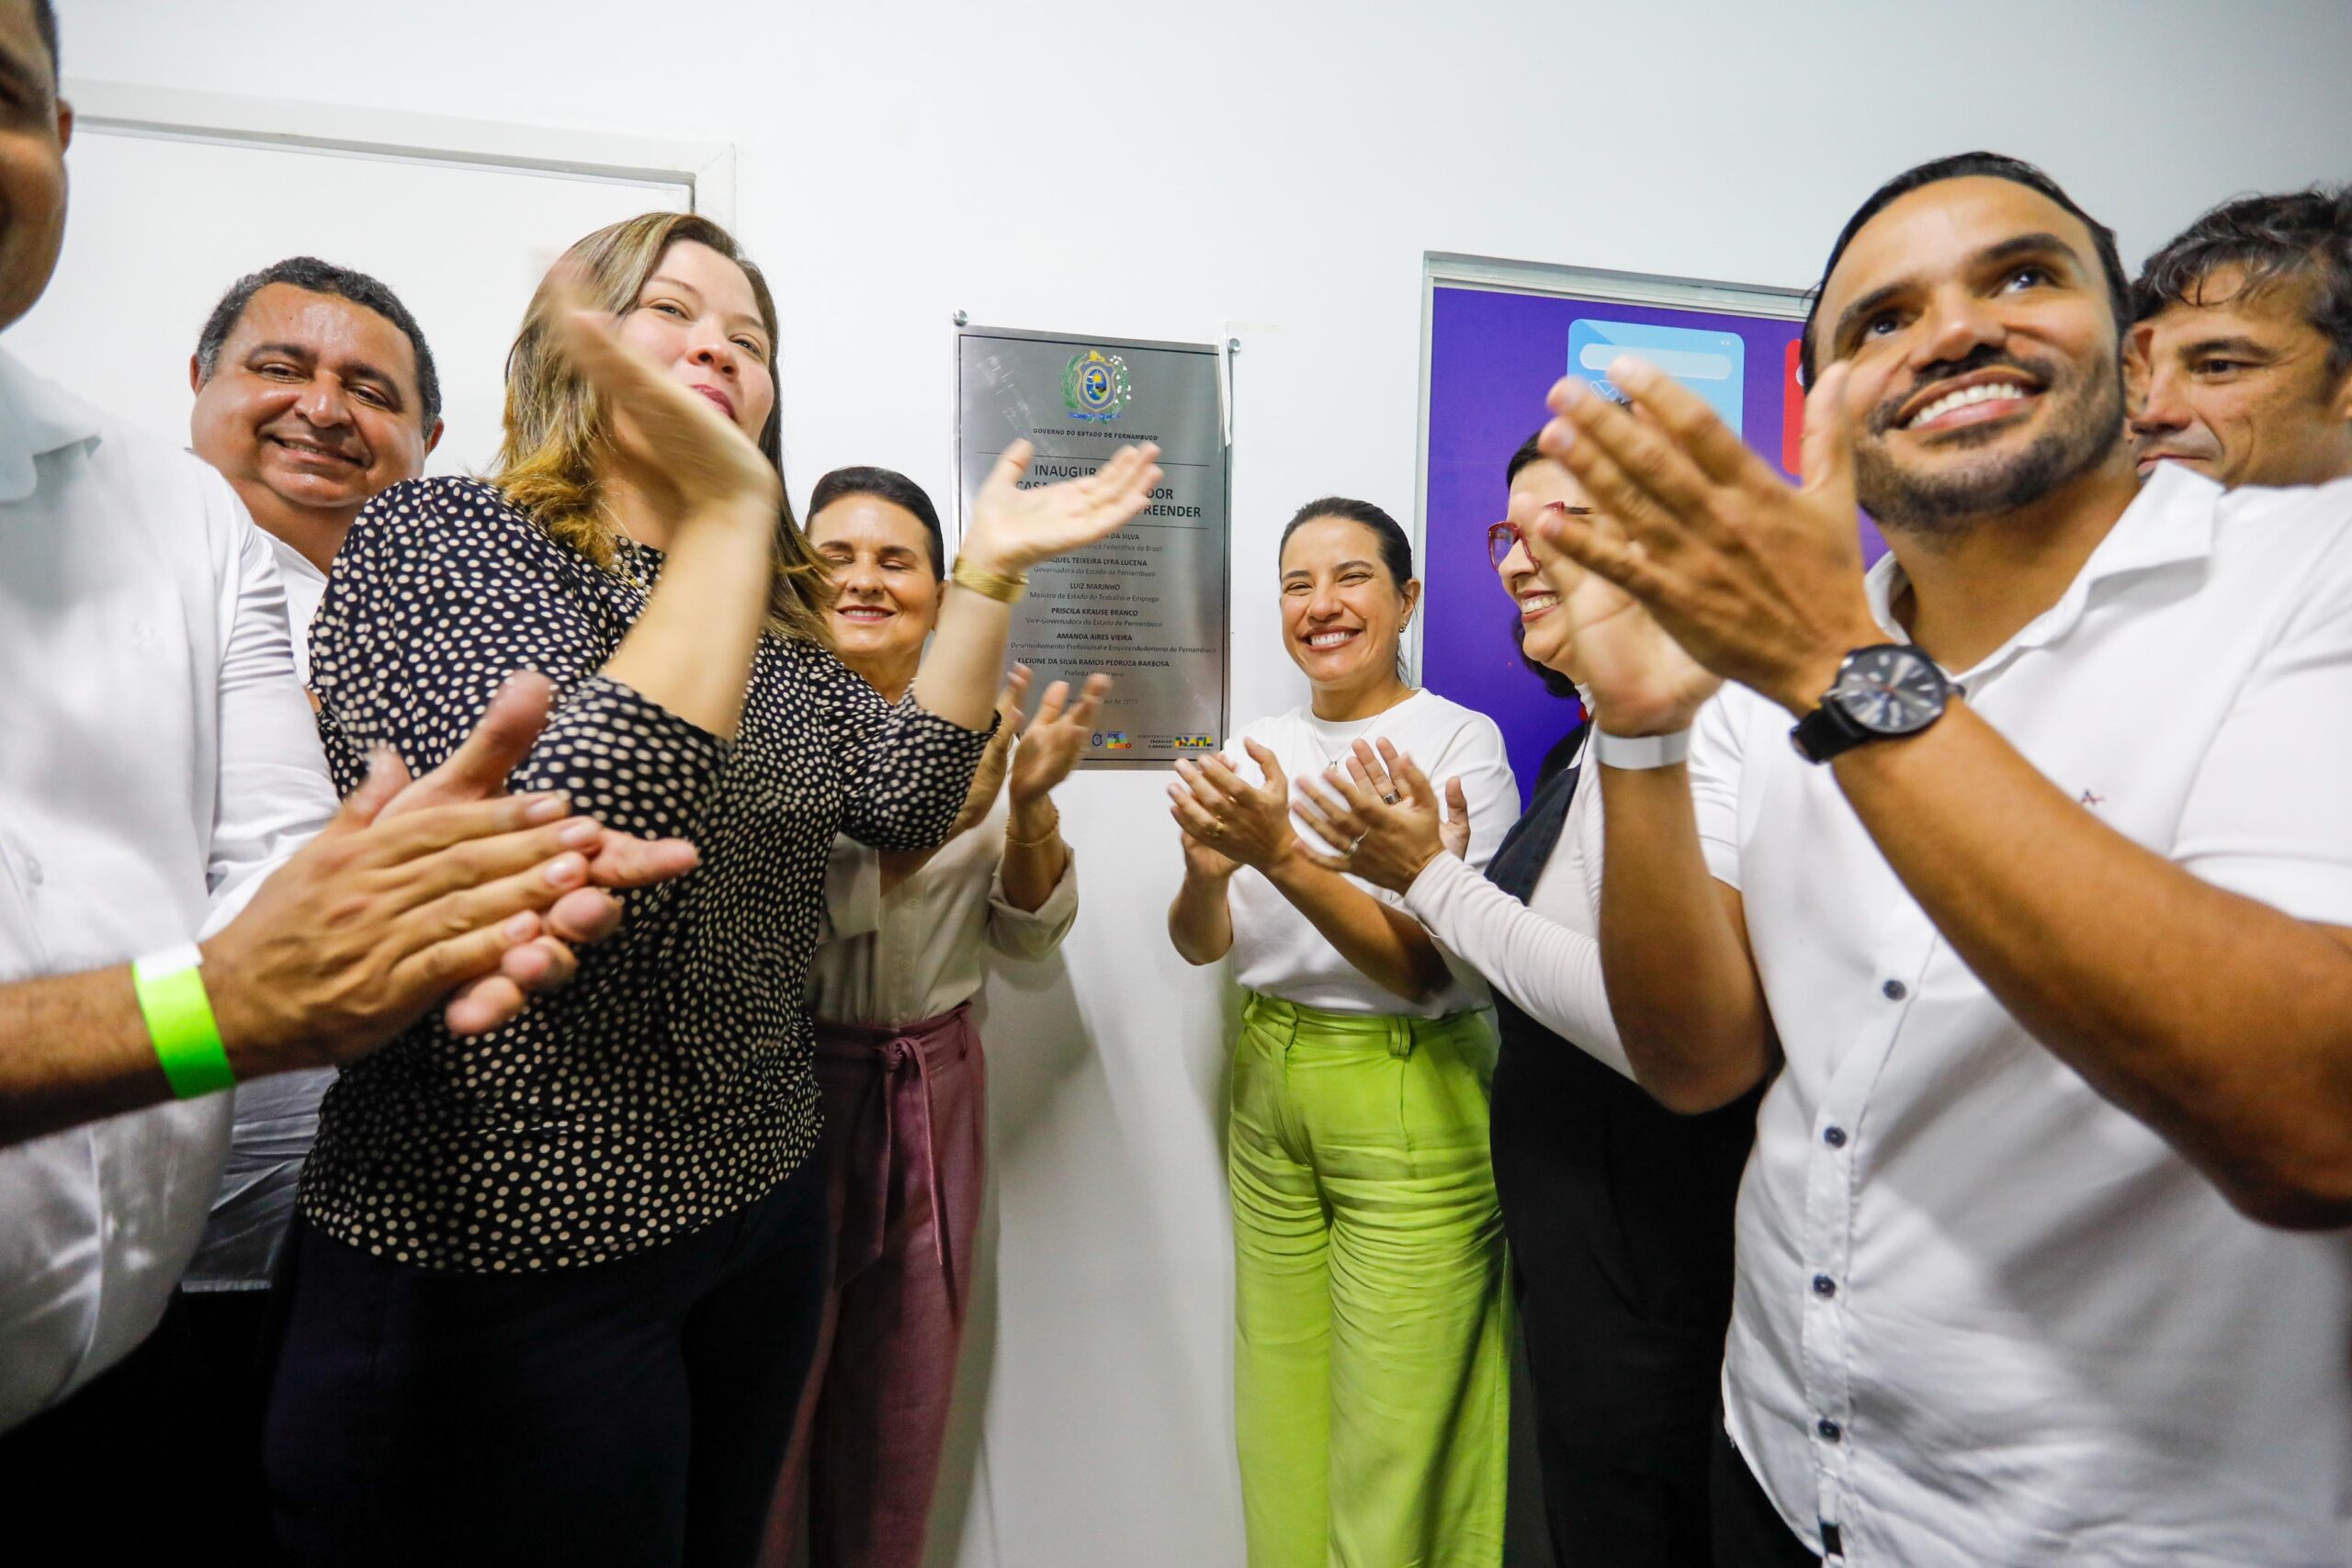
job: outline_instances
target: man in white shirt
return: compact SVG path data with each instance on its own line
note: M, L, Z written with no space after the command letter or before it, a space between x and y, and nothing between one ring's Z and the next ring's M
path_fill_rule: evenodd
M337 549L365 504L387 486L420 477L443 432L438 376L427 340L402 301L377 278L311 257L298 255L238 278L208 315L190 361L192 451L225 477L267 539L286 591L296 674L307 683L308 634ZM337 1069L282 1074L240 1087L224 1173L203 1238L152 1348L157 1383L170 1389L191 1450L215 1457L205 1490L219 1506L191 1527L218 1526L215 1544L228 1556L261 1550L267 1538L267 1507L258 1461L265 1386L261 1372L272 1275L292 1213L299 1173L317 1134L319 1105Z
M323 592L328 570L353 522L369 500L391 484L419 477L443 434L438 373L426 339L412 313L387 286L368 275L304 255L245 275L226 291L205 321L190 361L191 449L225 477L271 544L288 589L298 672L307 669L307 626Z
M2211 209L2150 257L2133 288L2134 319L2126 361L2135 459L2143 478L2160 462L2177 463L2230 486L2312 484L2352 476L2352 186L2241 197Z
M1545 440L1617 523L1538 523L1544 535L1648 608L1577 632L1598 693L1606 838L1601 934L1606 986L1628 1055L1644 1085L1679 1110L1716 1105L1771 1077L1741 1196L1716 1517L1721 1563L2021 1564L2314 1568L2352 1561L2352 488L2231 491L2169 465L2141 488L2124 427L2120 348L2129 310L2110 236L2030 164L1979 152L1921 166L1875 193L1834 248L1809 330L1805 485L1792 488L1657 370L1622 360L1608 374L1636 412L1564 381ZM1888 535L1892 556L1864 576L1854 522L1857 495ZM1726 681L1684 769L1676 756L1707 685L1690 660Z
M582 940L610 929L617 910L598 888L676 874L692 857L682 846L639 847L569 818L561 798L488 799L544 719L545 681L513 684L458 761L412 786L391 759L337 811L290 656L282 590L266 542L220 477L196 460L92 410L0 354L0 1432L18 1425L100 1375L148 1334L200 1234L228 1134L228 1082L350 1059L438 1005L461 1030L492 1028L571 970L570 953L548 932ZM0 0L0 327L19 319L45 288L62 243L70 109L56 97L55 18L40 0ZM72 1454L68 1432L41 1423L0 1438L0 1517L22 1522L35 1507L96 1529L142 1511L120 1500L151 1495L130 1465L148 1434L112 1431L112 1452ZM171 1455L155 1455L152 1484L169 1479Z
M306 256L290 258L237 279L210 311L190 359L192 451L224 477L266 535L285 585L296 675L307 682L309 626L326 586L328 570L353 522L370 498L394 483L418 478L443 433L440 388L433 355L414 318L389 287L364 274ZM294 1181L315 1132L318 1102L334 1069L278 1076L240 1090L227 1173L205 1239L183 1282L183 1292L217 1299L191 1304L256 1320L292 1205Z

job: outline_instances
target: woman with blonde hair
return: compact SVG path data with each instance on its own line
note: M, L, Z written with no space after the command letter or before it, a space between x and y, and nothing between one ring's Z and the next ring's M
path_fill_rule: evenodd
M510 357L505 442L491 479L434 479L391 487L368 505L345 543L312 633L312 680L331 761L346 789L377 747L429 768L456 745L509 671L536 667L556 682L556 708L514 787L561 789L611 828L692 840L700 867L629 902L623 934L582 958L572 987L498 1031L462 1039L425 1019L329 1091L293 1234L265 1456L281 1541L297 1562L738 1564L751 1560L810 1357L825 1285L826 1218L813 1152L820 1108L801 987L818 930L828 848L838 829L890 851L929 848L952 826L992 726L1010 608L1030 564L1104 536L1140 508L1157 474L1149 448L1125 450L1091 479L1022 491L1026 447L1009 452L979 494L932 649L903 701L888 705L827 645L828 581L785 503L773 356L777 315L763 279L720 227L693 215L646 214L581 240L542 287Z

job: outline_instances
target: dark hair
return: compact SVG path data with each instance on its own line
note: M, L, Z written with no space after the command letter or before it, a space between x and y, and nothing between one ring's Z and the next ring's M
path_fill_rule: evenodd
M1292 536L1306 523L1321 517L1333 517L1354 522L1371 530L1375 536L1382 562L1400 592L1413 575L1412 546L1405 532L1389 513L1368 502L1330 495L1309 502L1300 508L1285 526L1278 543L1278 559Z
M195 352L199 382L209 382L216 369L220 352L255 294L275 283L345 299L388 320L408 338L413 353L421 423L428 432L442 412L442 398L435 362L418 322L390 288L372 276L309 256L291 257L239 278L218 301L203 325Z
M1366 527L1374 535L1381 560L1399 595L1413 575L1412 548L1407 534L1389 513L1371 502L1338 496L1329 496L1309 502L1300 508L1285 526L1278 542L1277 561L1291 537L1305 523L1328 516L1353 522ZM1396 658L1397 679L1408 680L1401 637Z
M32 0L33 14L38 33L49 54L52 66L53 78L60 73L60 61L58 26L51 0Z
M1532 434L1514 451L1506 465L1506 485L1513 484L1523 470L1536 462L1547 460L1547 455L1541 451L1539 445L1542 433L1541 428Z
M1880 186L1853 213L1836 240L1811 297L1802 337L1802 364L1804 384L1811 387L1818 373L1816 325L1822 294L1840 258L1861 229L1883 209L1905 195L1929 185L1961 178L1987 177L2005 180L2038 192L2081 221L2091 233L2108 287L2119 338L2131 319L2130 290L2112 230L2091 218L2049 175L2028 162L1984 150L1947 156L1914 166Z
M877 467L846 467L829 471L818 480L811 494L808 513L812 526L817 513L837 500L851 496L865 495L897 505L913 515L923 527L935 578L945 579L944 532L933 504L927 493L914 481L899 472Z
M2328 342L2330 372L2339 375L2352 367L2352 185L2236 198L2211 209L2150 257L2132 290L2132 321L2145 321L2173 304L2207 305L2202 289L2216 271L2235 266L2244 274L2238 293L2254 295L2294 279L2309 279L2313 286L2306 319Z
M1511 624L1511 637L1521 663L1541 681L1547 693L1554 697L1580 699L1580 694L1572 679L1564 673L1538 660L1527 653L1524 646L1526 634L1525 622L1514 612Z

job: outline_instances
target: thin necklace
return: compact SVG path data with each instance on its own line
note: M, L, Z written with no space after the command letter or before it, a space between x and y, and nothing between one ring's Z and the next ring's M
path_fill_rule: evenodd
M1334 753L1329 748L1329 743L1319 729L1315 731L1317 741L1328 765L1337 767L1351 752L1354 742L1364 738L1376 724L1414 694L1408 687L1404 697L1365 718L1353 722L1353 731L1340 738L1339 750ZM1313 722L1319 726L1335 722L1317 718Z

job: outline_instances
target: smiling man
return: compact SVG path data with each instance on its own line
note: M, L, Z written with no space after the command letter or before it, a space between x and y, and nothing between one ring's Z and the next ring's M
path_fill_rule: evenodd
M2134 318L2128 357L2135 458L2143 477L2165 461L2191 468L2229 486L2312 484L2352 475L2352 186L2241 198L2211 209L2151 257L2133 290Z
M327 570L353 521L372 496L393 483L418 477L442 434L440 389L433 356L417 322L390 288L366 275L306 256L290 258L237 280L209 313L190 362L192 449L225 477L271 540L287 585L298 668L307 668L307 625L324 592Z
M431 351L414 318L390 288L370 276L301 255L240 277L209 312L190 361L192 450L228 480L266 536L285 587L296 672L308 682L308 626L327 587L327 571L349 528L368 500L391 484L418 477L442 434L439 382ZM220 1506L213 1517L242 1548L266 1539L266 1515L259 1468L264 1323L301 1168L316 1137L320 1103L337 1069L324 1066L241 1085L222 1179L206 1230L152 1352L157 1380L175 1390L188 1413L190 1445L209 1456L205 1488Z
M1767 1084L1740 1194L1715 1500L1718 1564L2045 1564L2316 1568L2352 1560L2352 739L2335 716L2352 709L2352 486L2232 491L2169 464L2142 486L2124 430L2120 346L2129 314L2111 236L2031 165L1977 152L1913 169L1871 197L1833 247L1808 332L1805 483L1793 488L1668 377L1623 360L1609 371L1631 411L1564 381L1544 442L1592 492L1600 519L1553 518L1539 530L1649 612L1564 596L1596 694L1605 838L1600 941L1607 996L1637 1079L1676 1110L1698 1111ZM1858 501L1881 523L1891 554L1865 573L1855 527Z

